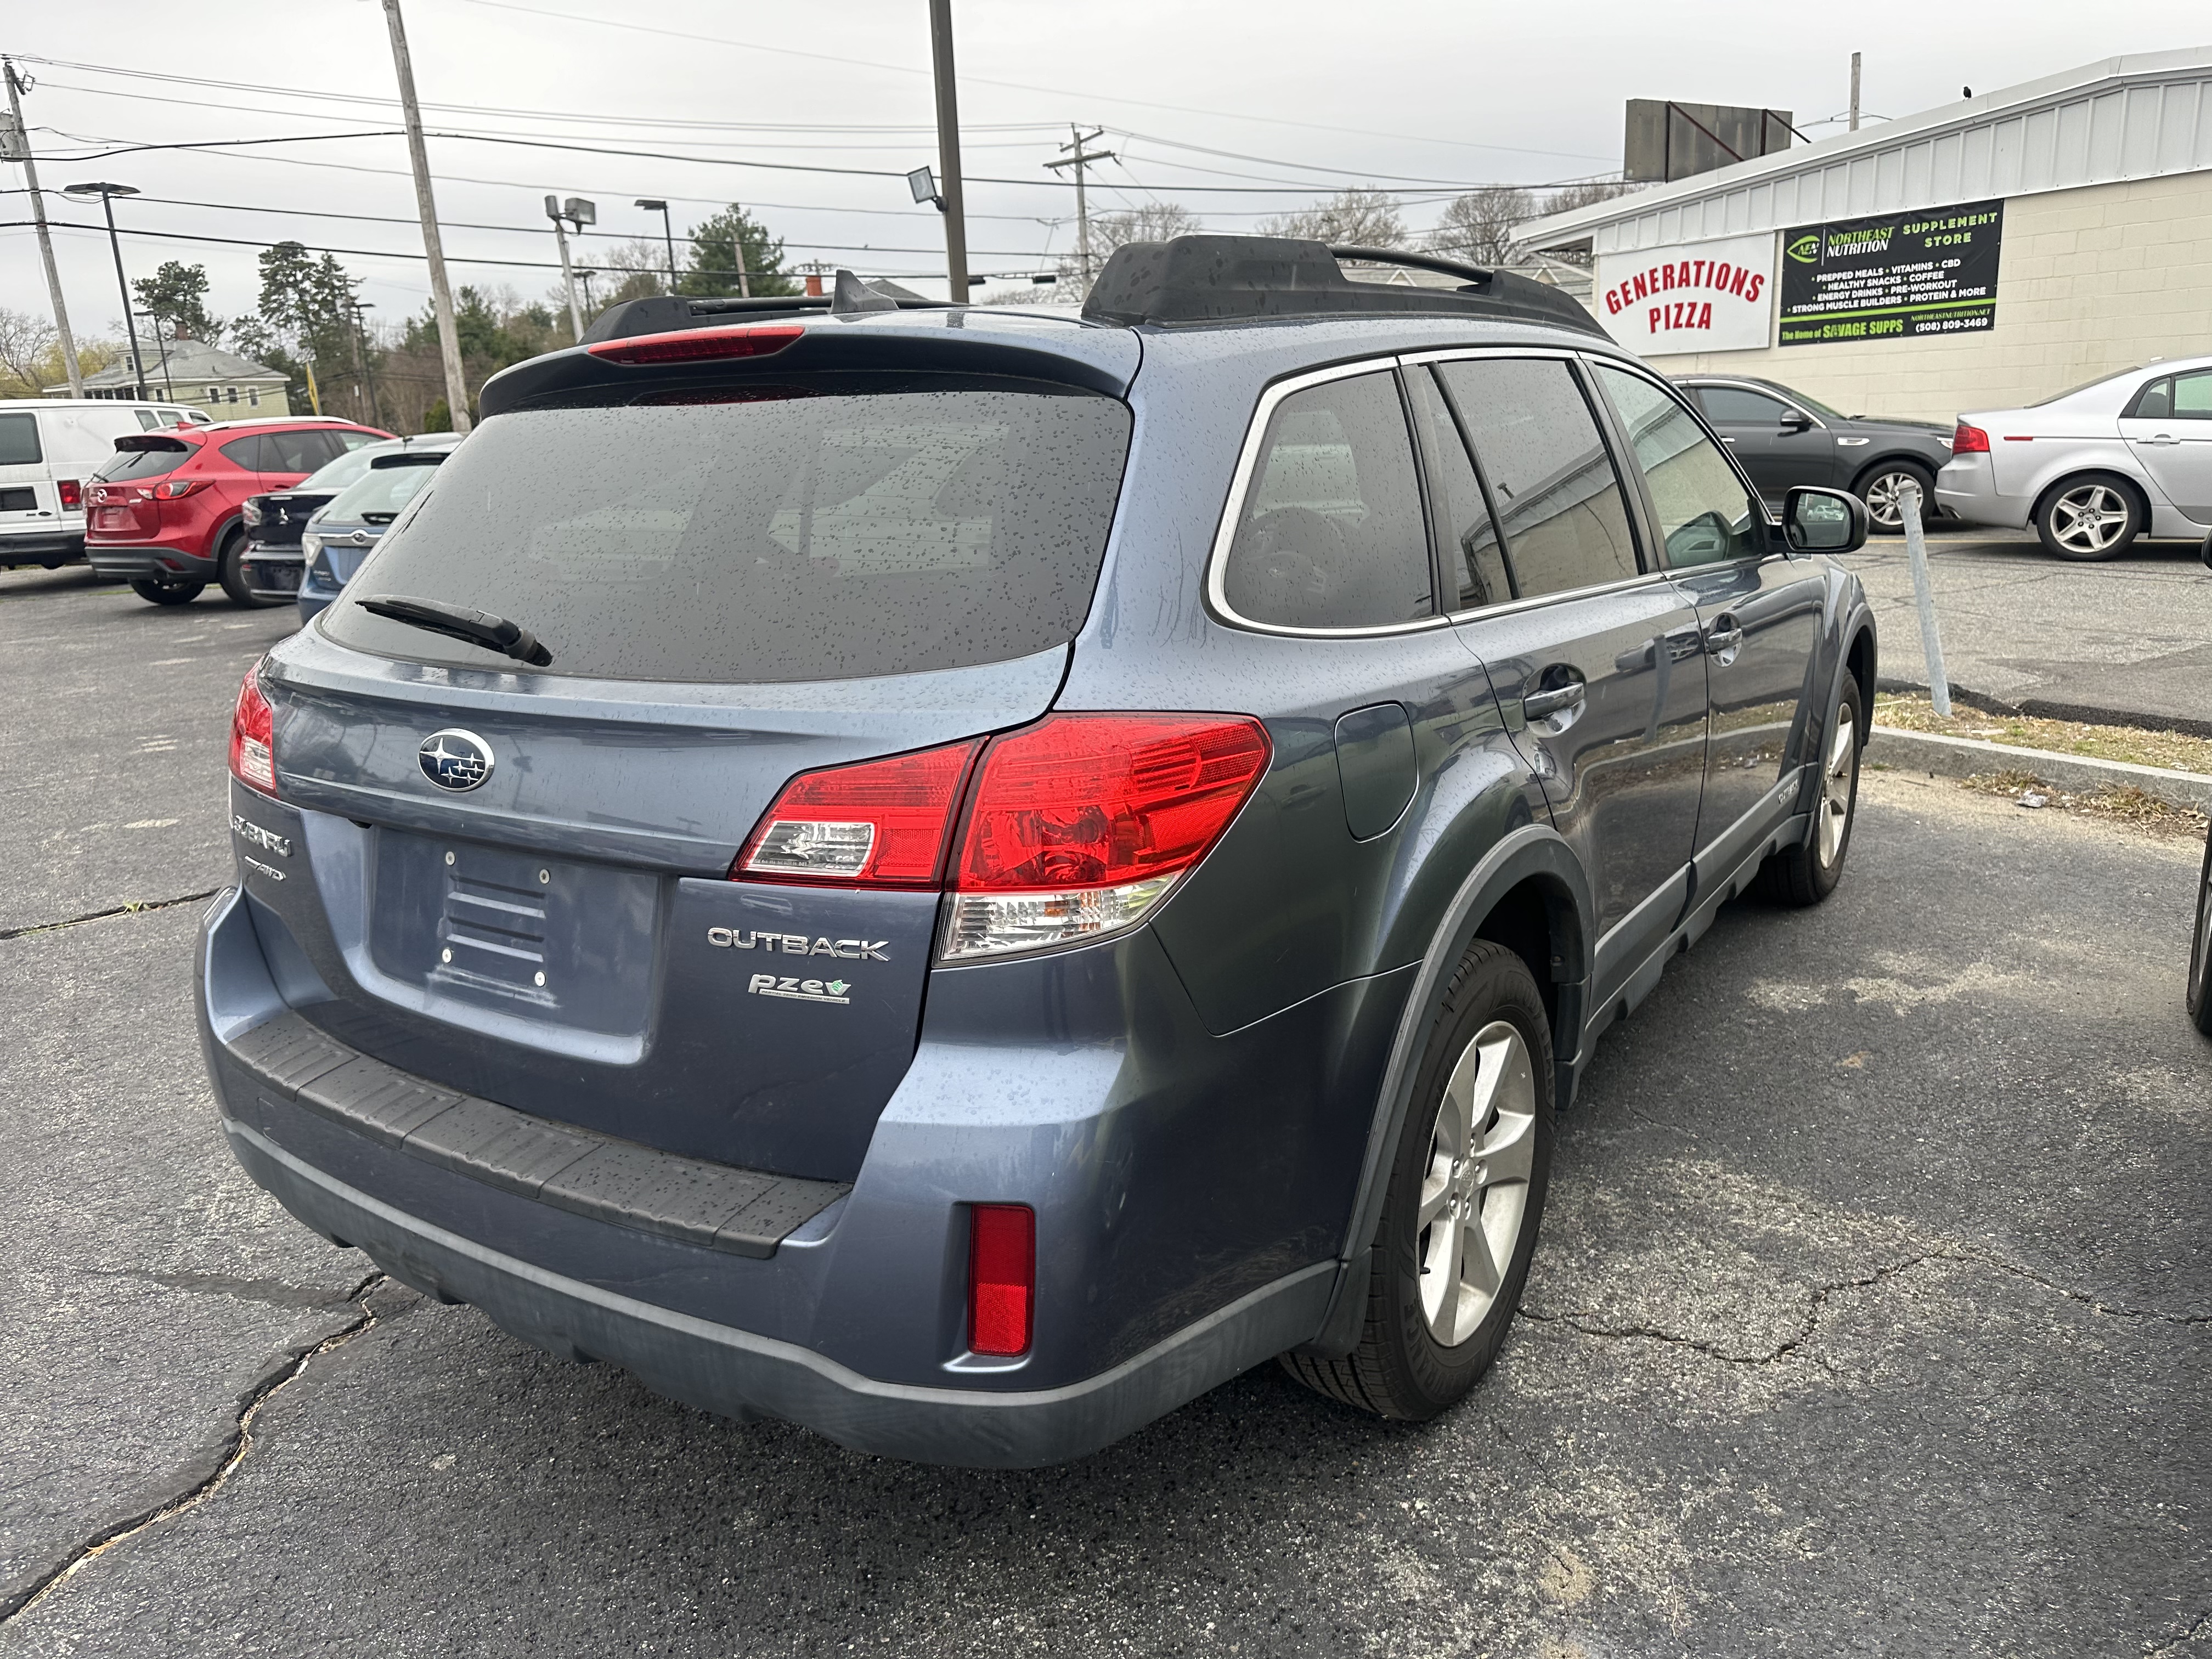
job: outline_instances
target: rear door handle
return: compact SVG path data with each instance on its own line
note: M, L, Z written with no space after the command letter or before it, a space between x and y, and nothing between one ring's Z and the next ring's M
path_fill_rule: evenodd
M1531 692L1523 696L1522 703L1524 715L1530 720L1540 719L1565 708L1579 706L1584 702L1586 689L1584 682L1575 680L1556 688Z
M1731 621L1724 619L1706 631L1704 647L1708 654L1718 656L1732 653L1741 647L1743 637L1743 629Z

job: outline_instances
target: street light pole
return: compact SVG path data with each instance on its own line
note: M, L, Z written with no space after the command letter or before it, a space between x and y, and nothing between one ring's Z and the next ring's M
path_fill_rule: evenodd
M556 230L567 305L572 326L572 342L580 343L583 328L576 293L575 279L570 257L562 203L556 196L549 194L544 198L544 206Z
M0 60L0 70L3 70L14 124L9 137L11 144L21 148L10 156L23 166L54 319L72 398L85 398L83 379L70 327L53 252L38 176L22 118L20 94L27 87L10 60Z
M633 205L649 211L659 210L664 221L664 234L667 252L669 287L668 292L672 297L678 291L678 275L673 246L672 228L668 202L655 198L636 198Z
M945 221L949 296L953 304L966 304L969 295L963 184L957 106L951 0L930 0L933 60L941 178L940 194Z
M465 435L472 425L452 296L443 256L424 139L399 0L383 0L394 60L433 297L453 431Z
M64 195L82 197L98 194L102 203L125 316L133 374L132 397L147 397L149 392L144 382L144 368L137 335L131 302L119 248L119 242L112 207L112 197L137 195L136 187L100 180L64 188Z

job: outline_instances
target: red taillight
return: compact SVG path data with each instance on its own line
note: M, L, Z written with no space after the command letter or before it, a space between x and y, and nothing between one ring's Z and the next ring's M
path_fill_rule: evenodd
M1012 1358L1027 1352L1032 1341L1035 1295L1035 1217L1030 1206L1007 1204L977 1204L971 1206L969 1346L977 1355Z
M174 499L188 495L207 486L209 481L205 479L169 480L154 487L149 493L161 499Z
M1977 453L1989 453L1990 448L1989 436L1984 429L1960 422L1956 427L1952 446L1954 454Z
M731 878L915 888L933 888L940 878L944 854L963 781L981 740L973 740L892 757L801 775L788 783L748 841L731 870Z
M1253 719L1129 714L1060 714L993 742L982 763L955 870L955 884L963 893L1042 890L1112 885L1174 873L1197 861L1235 814L1267 763L1270 747L1263 727Z
M64 509L74 509L82 506L82 495L81 482L75 479L64 479L57 481L59 503Z
M251 788L272 796L276 795L276 779L273 761L273 714L258 685L258 669L249 669L243 679L234 708L229 748L229 768L234 776Z
M745 358L771 355L787 347L805 332L803 326L796 325L729 326L672 331L590 343L587 353L607 362L634 365L673 363L718 359Z

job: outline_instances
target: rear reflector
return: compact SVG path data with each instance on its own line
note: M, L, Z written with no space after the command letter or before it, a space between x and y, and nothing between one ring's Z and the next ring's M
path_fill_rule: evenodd
M590 343L586 352L606 362L633 365L660 364L763 356L780 351L801 337L805 328L797 325L727 326L672 331Z
M939 885L945 847L961 788L981 739L800 775L788 783L741 852L730 873L733 878L926 889Z
M261 793L275 796L276 790L273 758L273 714L258 685L258 667L246 671L235 703L229 748L229 770L240 781Z
M1984 430L1960 422L1957 426L1953 438L1953 450L1954 454L1990 452L1990 438Z
M1012 1358L1028 1352L1032 1342L1035 1292L1035 1218L1027 1206L978 1203L971 1206L969 1346L977 1355Z

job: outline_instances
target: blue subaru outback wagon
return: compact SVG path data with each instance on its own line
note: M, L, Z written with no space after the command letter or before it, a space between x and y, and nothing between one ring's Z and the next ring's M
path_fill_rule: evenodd
M1267 1359L1349 1407L1419 1420L1462 1397L1500 1348L1538 1239L1554 1124L1597 1040L1745 889L1809 905L1831 891L1847 854L1876 641L1858 582L1824 557L1864 539L1864 507L1835 491L1793 490L1777 520L1685 400L1548 288L1421 258L1437 287L1365 280L1376 256L1287 240L1199 236L1117 251L1078 317L893 302L842 276L828 301L641 300L605 313L581 345L507 369L485 387L481 428L436 472L331 610L263 659L240 690L229 755L237 883L209 911L198 957L201 1027L226 1133L242 1165L311 1229L550 1352L623 1364L660 1392L731 1416L789 1419L858 1449L951 1464L1029 1466L1086 1454Z

